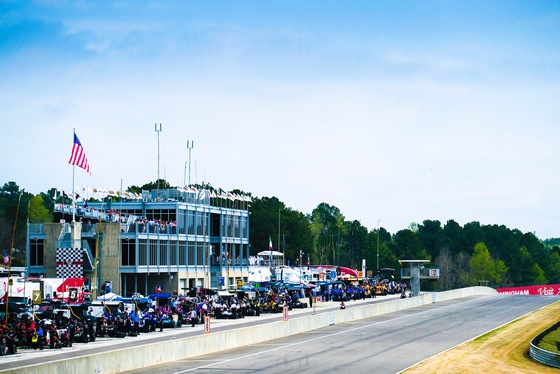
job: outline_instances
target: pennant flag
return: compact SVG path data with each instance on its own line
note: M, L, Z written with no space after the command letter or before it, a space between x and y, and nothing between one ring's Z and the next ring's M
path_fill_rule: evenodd
M273 250L273 246L272 241L270 235L269 238L269 250L271 251Z
M77 165L79 167L83 169L91 175L91 173L87 158L84 150L76 134L74 132L74 143L72 149L72 153L68 163L73 165Z

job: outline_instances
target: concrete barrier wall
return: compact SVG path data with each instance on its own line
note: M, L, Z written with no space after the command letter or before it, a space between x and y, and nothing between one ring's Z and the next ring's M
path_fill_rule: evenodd
M477 286L473 286L475 287L470 287L452 290L440 292L435 292L431 293L433 302L439 302L459 298L477 295L487 295L487 296L500 294L494 289L489 287Z
M497 294L496 290L486 287L471 287L443 292L425 293L413 298L399 299L340 310L334 310L312 315L282 321L282 315L278 314L278 321L249 327L243 327L227 331L213 332L207 335L192 336L130 348L115 349L109 352L45 363L40 365L24 366L16 369L0 371L2 373L31 374L54 374L75 372L83 374L90 373L106 374L127 371L173 361L200 356L248 345L256 344L271 340L306 332L325 327L330 325L353 321L442 301L458 298L477 295L493 295Z

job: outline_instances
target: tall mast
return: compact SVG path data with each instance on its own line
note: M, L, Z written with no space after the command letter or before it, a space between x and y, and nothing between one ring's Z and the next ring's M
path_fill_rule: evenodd
M155 130L157 134L158 146L158 156L157 175L157 189L158 199L159 199L160 179L160 146L159 135L162 130L162 126L160 122L159 126L159 128L157 122L155 125Z
M194 147L194 141L191 141L187 140L187 147L189 155L188 168L188 185L192 184L191 183L191 151Z

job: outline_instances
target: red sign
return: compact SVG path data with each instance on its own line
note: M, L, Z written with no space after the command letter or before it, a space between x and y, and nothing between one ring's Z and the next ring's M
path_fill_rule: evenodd
M283 306L282 320L285 322L287 322L289 320L289 316L288 312L289 308L288 306Z
M551 285L539 285L518 287L504 288L500 288L496 289L498 293L502 294L519 295L528 295L551 296L560 296L560 284L553 284Z
M210 320L210 316L204 316L204 334L210 334L211 330L210 325L211 324Z

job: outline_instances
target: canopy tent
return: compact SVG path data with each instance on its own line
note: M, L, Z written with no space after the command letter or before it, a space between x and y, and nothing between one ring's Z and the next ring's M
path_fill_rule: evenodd
M107 293L105 294L100 296L96 298L96 300L103 301L109 301L120 298L121 296L117 294L113 293Z
M282 266L284 263L284 254L280 252L272 250L265 250L267 251L262 251L258 253L258 257L262 258L263 261L265 261L267 266L271 267L275 267Z
M268 257L271 255L274 256L283 257L284 255L282 252L266 250L267 251L262 251L258 253L259 256Z

